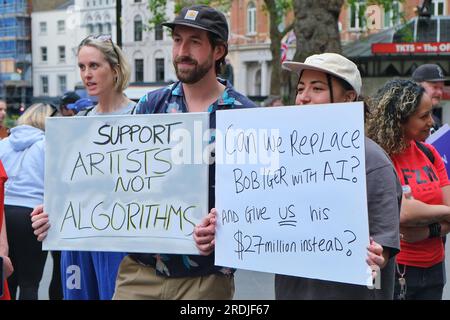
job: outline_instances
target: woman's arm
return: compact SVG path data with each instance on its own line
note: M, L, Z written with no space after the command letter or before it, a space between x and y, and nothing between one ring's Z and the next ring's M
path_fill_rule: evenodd
M3 222L2 227L0 231L0 254L3 258L3 266L4 270L6 279L7 278L13 273L14 269L11 262L10 258L8 257L9 251L8 240L7 242L6 224L5 219L3 219ZM4 216L4 212L0 213Z
M400 215L400 225L403 226L417 227L420 226L426 226L433 223L445 220L446 221L450 221L450 206L443 204L444 205L430 205L415 199L407 199L403 196ZM448 194L449 199L450 199L450 190L446 190L445 193L449 193ZM444 193L444 189L450 189L450 185L446 187L442 188ZM450 200L445 200L444 201L450 201Z
M5 217L4 212L0 213L3 214L3 222L2 227L0 231L0 256L8 256L9 250L6 231L6 223L4 217Z
M400 230L400 236L403 241L409 242L411 243L420 241L424 240L428 238L430 234L428 226L423 226L419 227L401 227ZM440 222L441 228L441 236L445 236L446 234L450 233L450 223L446 221L442 221Z

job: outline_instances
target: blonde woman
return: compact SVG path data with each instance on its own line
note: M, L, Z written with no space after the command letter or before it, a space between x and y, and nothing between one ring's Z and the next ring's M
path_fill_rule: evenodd
M18 126L11 129L11 133L9 137L0 141L0 157L8 177L5 187L5 216L9 248L9 254L11 261L15 268L15 272L8 279L8 285L11 292L11 298L16 299L17 288L20 288L19 300L37 300L39 284L43 273L47 252L43 252L41 243L36 240L29 222L29 216L35 206L43 202L44 188L44 176L45 118L53 113L53 107L40 103L30 106L18 120Z
M98 104L93 107L78 113L77 116L119 115L133 114L135 109L135 103L127 98L123 92L128 85L130 76L130 68L120 48L113 43L109 35L100 35L96 36L89 36L82 40L78 48L78 65L81 78L88 94L98 98ZM126 253L114 252L66 251L61 251L61 269L64 300L110 300L114 292L116 277L119 265ZM48 217L41 204L32 213L32 225L39 240L42 241L45 237L50 226L48 222Z

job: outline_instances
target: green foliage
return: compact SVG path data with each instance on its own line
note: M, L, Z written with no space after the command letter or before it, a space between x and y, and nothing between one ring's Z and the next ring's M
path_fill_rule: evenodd
M176 2L175 9L175 13L179 13L183 7L193 5L195 4L202 5L200 4L212 6L223 12L226 12L230 9L232 0L180 0Z
M293 10L293 0L264 0L264 4L263 4L262 8L267 14L270 18L270 25L275 24L273 25L280 26L283 22L285 17L288 11ZM282 26L285 28L282 30L278 29L282 38L288 32L293 29L293 22L287 26ZM275 13L275 15L272 14Z
M151 14L151 17L147 23L147 29L152 29L156 25L160 24L168 20L167 16L165 15L167 4L167 0L148 0L148 5L147 7ZM230 9L232 0L178 0L175 4L175 14L179 13L183 7L192 5L197 4L201 4L213 6L222 12L226 12Z
M277 24L281 23L282 22L284 17L288 11L293 9L293 4L292 0L278 0L276 1L275 1L277 16Z
M392 16L392 21L397 21L401 20L404 22L405 18L402 12L396 12L393 8L394 2L400 3L404 3L406 1L404 0L346 0L348 6L352 7L353 6L359 5L359 10L358 14L361 21L361 18L364 22L364 15L367 7L371 5L377 5L383 7L384 11L387 12L392 11L393 15Z
M150 18L146 27L148 29L153 29L155 25L159 25L167 20L167 18L165 14L165 9L167 4L167 0L148 0L148 3L147 7L151 14L151 18Z

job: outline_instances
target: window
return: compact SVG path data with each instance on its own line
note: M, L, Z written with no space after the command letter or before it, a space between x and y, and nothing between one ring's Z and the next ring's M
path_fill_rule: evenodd
M143 1L139 0L134 0L134 3L141 3Z
M47 56L47 47L42 47L40 48L41 52L41 61L43 62L47 62L48 57Z
M254 3L252 2L251 1L248 5L247 10L247 33L250 34L255 34L256 32L256 7Z
M45 22L40 22L39 25L39 29L41 34L46 34L47 32L47 23Z
M363 2L362 0L358 0L358 1L351 5L350 8L349 12L350 16L350 29L358 30L363 28L365 20L364 19L364 13L363 11L364 7Z
M103 34L103 25L101 23L97 23L95 26L94 31L94 33L99 34Z
M112 34L112 28L111 23L107 22L109 23L105 23L105 33L108 34Z
M140 16L136 16L134 20L134 41L142 41L143 26L141 17Z
M58 46L58 56L59 62L65 62L66 58L65 46Z
M159 58L155 59L155 81L159 82L163 82L165 78L165 77L164 58Z
M395 26L400 24L401 20L399 19L401 18L400 13L400 6L399 1L395 0L397 1L393 1L391 5L392 5L391 10L387 11L385 11L384 16L384 27L386 28Z
M57 94L61 95L64 94L67 90L67 80L66 75L59 75L58 78L58 87L59 93Z
M48 95L49 91L48 76L42 76L40 77L41 81L41 91L42 95Z
M92 24L88 24L87 26L88 34L93 34L94 32L94 26Z
M161 25L156 25L155 28L155 40L163 40L163 26Z
M144 80L144 60L142 59L135 59L135 82L143 82Z
M57 21L57 29L58 33L64 33L65 31L65 22L64 20L61 20Z
M440 16L445 15L445 0L433 0L431 6L431 14L436 16Z

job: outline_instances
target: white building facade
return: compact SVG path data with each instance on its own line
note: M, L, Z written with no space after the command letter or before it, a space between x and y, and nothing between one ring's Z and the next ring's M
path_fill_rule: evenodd
M99 35L102 34L106 34L111 35L114 42L116 41L117 28L116 27L116 0L75 0L75 8L79 10L82 33L84 33L83 38L79 39L80 41L85 37L91 34ZM134 0L129 0L127 1L122 1L122 5L126 6Z
M82 85L77 65L77 51L79 43L90 34L110 34L116 43L116 0L75 0L74 4L58 10L36 12L32 13L33 91L34 96L47 96L54 97L62 95L66 91L71 91ZM147 1L141 0L122 1L122 48L131 68L130 88L137 84L144 84L133 96L155 88L157 84L163 84L176 80L171 56L172 40L170 36L170 30L162 26L148 30L148 22L150 15L147 5ZM174 1L168 1L166 15L170 21L174 18Z
M147 1L131 0L122 6L122 28L123 50L130 63L132 71L131 80L131 84L150 83L163 83L175 81L176 77L172 62L172 40L168 28L160 26L149 29L148 22L151 17L150 12L147 7ZM170 22L174 17L174 1L167 1L166 16Z
M33 86L33 96L58 96L69 90L73 90L75 85L79 80L76 62L76 54L77 40L79 37L80 28L73 28L70 24L73 18L71 9L66 8L58 10L33 12L31 16L32 20L32 46Z

